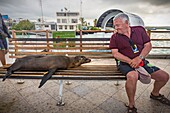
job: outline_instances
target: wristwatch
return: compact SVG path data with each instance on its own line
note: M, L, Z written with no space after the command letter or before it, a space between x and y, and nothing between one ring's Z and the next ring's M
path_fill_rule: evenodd
M145 58L141 55L138 57L143 60Z

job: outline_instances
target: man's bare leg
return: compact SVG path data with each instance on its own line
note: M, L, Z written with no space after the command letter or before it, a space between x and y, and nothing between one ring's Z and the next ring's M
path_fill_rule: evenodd
M151 74L152 78L155 80L154 85L154 89L153 87L152 94L155 96L159 96L159 92L164 85L168 82L169 78L169 74L162 70L159 70Z
M138 77L138 73L136 71L132 71L127 74L127 78L125 88L126 86L126 91L129 101L129 107L133 108L131 107L135 106L135 95L137 83Z
M0 58L2 65L6 65L5 54L5 50L0 50Z

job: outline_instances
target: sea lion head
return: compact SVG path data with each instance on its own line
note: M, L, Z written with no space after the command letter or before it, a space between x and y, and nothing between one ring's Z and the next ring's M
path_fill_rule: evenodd
M74 59L74 67L77 67L81 65L82 64L91 62L91 59L88 58L84 56L75 56Z

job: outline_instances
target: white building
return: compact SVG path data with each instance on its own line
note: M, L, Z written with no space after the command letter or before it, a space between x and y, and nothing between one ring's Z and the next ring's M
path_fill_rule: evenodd
M79 12L56 12L57 20L57 31L75 31L77 29L77 25L80 23L79 19L80 17Z
M43 22L45 23L40 22L36 22L35 25L35 30L47 30L56 31L57 30L56 27L56 23L54 22Z

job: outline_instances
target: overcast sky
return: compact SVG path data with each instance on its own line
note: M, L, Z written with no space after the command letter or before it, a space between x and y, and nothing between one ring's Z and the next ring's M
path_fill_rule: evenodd
M118 9L126 12L135 14L139 16L143 19L146 26L152 25L159 26L170 26L170 0L42 0L43 13L45 21L46 20L52 20L56 21L56 12L61 11L65 6L68 10L73 11L80 12L80 1L82 1L82 15L87 21L97 19L99 18L101 14L102 14L108 10L113 9ZM41 17L41 13L40 0L0 0L0 12L4 15L9 15L12 19L21 18L27 19L36 20Z

